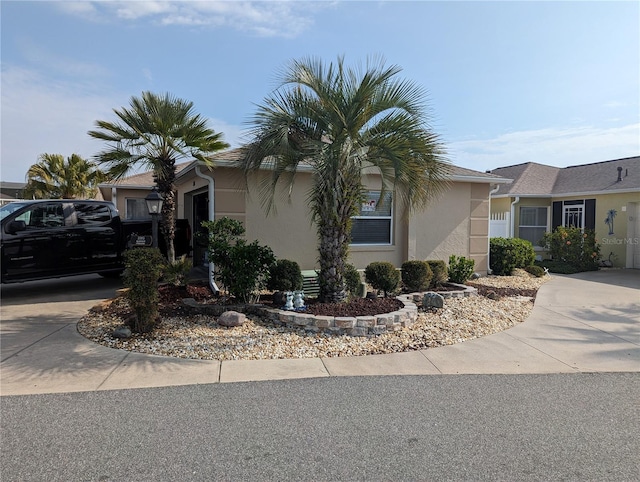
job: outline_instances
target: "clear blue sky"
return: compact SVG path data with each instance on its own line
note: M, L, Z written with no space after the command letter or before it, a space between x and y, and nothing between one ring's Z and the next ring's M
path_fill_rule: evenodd
M210 119L212 128L223 133L233 147L240 145L247 118L276 85L278 71L292 59L316 55L329 62L344 54L347 64L363 63L369 55L379 55L404 69L400 75L421 85L429 92L433 127L447 145L451 163L480 171L528 161L563 166L608 160L640 154L640 5L637 1L576 2L458 2L361 2L351 1L321 2L193 2L185 1L29 2L1 1L2 78L1 83L1 181L23 181L28 168L42 153L79 154L89 159L105 146L87 135L96 120L116 120L112 111L128 105L130 98L148 90L158 93L168 92L194 103L195 110Z

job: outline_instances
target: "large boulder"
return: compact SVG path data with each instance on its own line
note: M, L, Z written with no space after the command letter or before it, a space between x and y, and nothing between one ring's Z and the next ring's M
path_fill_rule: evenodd
M242 313L235 311L227 311L222 313L219 317L217 321L219 325L229 327L233 327L240 326L244 323L246 319L246 315Z
M428 292L424 294L422 302L422 307L425 309L436 309L443 308L444 304L444 297L438 293L432 292Z

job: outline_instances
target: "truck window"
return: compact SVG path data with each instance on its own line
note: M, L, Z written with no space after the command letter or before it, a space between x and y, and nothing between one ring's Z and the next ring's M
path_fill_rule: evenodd
M85 224L98 225L108 223L111 221L111 213L109 207L103 204L85 203L74 203L74 207L76 212L78 224Z
M64 215L62 205L58 203L53 204L38 204L29 209L16 217L16 220L23 220L28 228L43 228L64 226Z

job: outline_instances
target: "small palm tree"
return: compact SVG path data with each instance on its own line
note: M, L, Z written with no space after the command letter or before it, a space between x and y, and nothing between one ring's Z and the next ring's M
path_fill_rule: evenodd
M106 180L107 176L92 163L84 159L79 154L73 154L65 160L62 155L45 153L39 156L39 162L33 165L28 169L26 177L27 182L23 192L24 197L28 198L43 199L47 198L58 199L93 198L97 191L98 184Z
M108 147L97 155L97 162L108 166L108 173L115 179L120 179L140 165L153 171L155 183L164 200L162 211L163 223L162 230L167 244L167 257L170 262L175 262L175 251L173 243L175 236L175 214L176 202L175 197L176 161L185 158L194 158L212 166L213 162L206 156L230 146L222 140L222 133L216 133L207 126L207 120L194 112L192 103L167 94L159 95L149 92L143 92L141 98L132 96L129 107L114 111L120 122L96 121L97 130L88 131L90 136L108 142Z
M250 122L253 141L244 147L244 156L241 164L246 174L257 169L268 168L272 170L271 182L262 192L268 211L272 208L277 184L282 180L289 188L300 165L311 166L313 182L309 196L312 218L316 223L319 240L320 300L328 302L343 301L346 297L344 275L351 235L351 217L356 215L363 199L362 170L371 167L382 176L384 190L392 190L407 212L425 205L444 185L448 170L441 141L427 126L423 90L411 82L395 79L400 70L397 66L385 67L383 60L368 62L364 69L347 68L342 57L334 64L325 65L321 60L310 58L294 62L285 70L280 87L260 105Z

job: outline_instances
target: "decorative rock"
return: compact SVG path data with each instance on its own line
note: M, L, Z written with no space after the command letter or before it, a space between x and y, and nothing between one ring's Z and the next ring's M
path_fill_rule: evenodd
M471 281L472 280L475 280L480 278L482 276L479 273L475 272L470 276Z
M245 314L234 311L226 311L220 315L217 321L219 325L229 327L241 326L245 322L246 318Z
M438 309L444 307L444 297L437 293L432 292L428 292L424 294L422 304L423 308L434 308Z
M113 331L112 336L112 337L117 338L123 339L131 337L132 333L130 328L126 326L121 326L123 327L119 327Z

